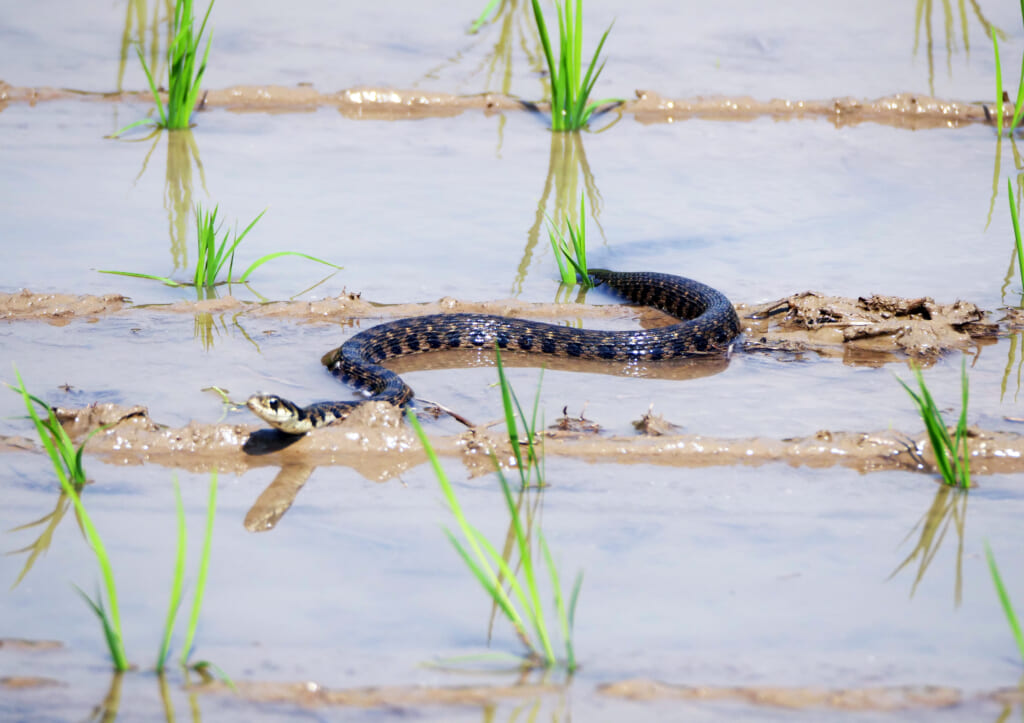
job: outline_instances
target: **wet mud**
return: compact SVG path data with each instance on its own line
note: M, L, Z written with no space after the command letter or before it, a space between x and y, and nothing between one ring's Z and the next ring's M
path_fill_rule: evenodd
M253 424L205 424L197 421L183 427L169 427L152 418L143 406L96 404L86 408L57 410L73 437L80 440L96 428L105 427L89 441L88 451L113 463L132 465L151 463L197 471L214 469L241 471L266 465L349 466L369 480L384 481L426 461L423 451L396 409L384 404L365 404L344 423L296 438ZM928 366L946 352L987 345L1018 327L1019 315L984 311L971 302L939 303L930 298L908 299L877 295L853 299L806 292L763 304L737 304L745 335L731 353L771 354L785 360L812 355L840 359L849 364L873 366L910 360ZM687 467L778 463L816 467L842 466L864 472L896 469L930 471L934 468L927 437L920 431L821 429L812 435L779 439L762 437L726 438L681 432L678 424L652 410L633 422L638 434L627 436L602 433L600 421L566 414L545 432L547 455L632 464L659 464ZM659 313L621 305L533 304L518 301L466 302L450 298L424 304L377 305L349 292L335 298L304 302L251 303L228 298L143 307L175 314L232 312L261 317L311 320L401 317L443 312L475 312L539 318L635 318L643 327L670 323L671 319ZM73 318L133 313L134 308L124 296L37 295L27 291L0 296L0 317L13 321L40 320L60 325ZM434 435L433 444L440 455L460 458L472 475L491 472L490 454L511 460L506 438L485 427L472 426L460 435ZM977 474L1014 472L1024 469L1024 435L971 429L972 468ZM480 361L478 351L414 355L394 360L395 371L471 366ZM650 365L659 374L677 379L716 373L728 360L682 364ZM554 367L590 371L608 369L602 362L550 359ZM32 449L32 441L10 436L0 440L4 450ZM537 362L508 354L511 365Z
M755 351L813 352L822 356L864 360L890 361L910 357L925 363L948 351L986 343L1019 329L1024 321L1019 310L987 311L970 302L939 303L928 297L909 299L877 294L853 299L807 291L769 302L757 304L736 303L748 349ZM14 294L0 294L0 319L63 323L75 317L90 319L140 309L178 314L239 313L250 317L342 321L346 319L398 318L440 313L481 313L542 319L584 318L599 319L636 318L644 328L672 323L672 318L652 310L620 305L542 304L523 302L515 299L475 302L446 297L435 302L382 305L363 299L360 294L348 292L323 300L257 303L231 297L135 307L123 295L79 296L64 294L34 294L27 289Z
M651 680L635 679L602 684L596 689L599 697L647 703L661 701L700 703L730 702L768 708L820 710L890 712L949 708L986 701L1007 705L1018 705L1024 698L1021 689L1006 688L971 694L949 686L917 685L835 689L762 685L729 687L676 685ZM305 707L395 707L440 705L451 706L483 705L504 700L535 699L568 692L565 686L530 684L500 686L406 687L374 687L350 689L330 689L311 682L298 683L247 682L238 685L238 694L244 699L261 703L287 703ZM200 692L223 695L235 692L225 685L215 683L195 689Z
M149 463L201 472L216 468L240 473L261 466L299 465L312 467L328 465L350 466L368 480L386 481L427 460L413 433L405 427L399 411L385 403L365 403L345 421L298 438L255 425L194 423L173 429L151 420L145 408L100 404L81 409L57 409L57 414L75 440L82 440L90 431L104 427L88 441L87 451L113 464L137 465ZM891 430L865 431L819 431L811 436L776 439L761 437L729 439L697 434L674 434L662 419L662 433L650 434L640 430L636 436L603 435L593 423L580 430L557 422L545 431L545 454L624 464L662 464L677 467L698 467L728 465L759 465L772 462L819 468L841 466L864 472L898 469L933 471L931 452L924 432L912 434ZM492 472L491 453L506 461L512 457L506 436L476 426L458 435L432 435L432 443L439 456L459 457L473 475ZM1024 434L973 429L968 432L972 471L981 474L1024 471ZM9 451L34 449L32 442L17 436L0 440ZM642 418L636 426L647 427Z
M839 127L868 122L914 129L945 127L994 122L998 111L982 103L941 99L914 93L900 93L872 99L846 97L818 100L773 99L760 100L747 96L722 96L670 99L652 90L635 90L635 99L606 106L597 112L614 112L634 116L640 123L666 123L693 118L742 121L764 116L782 119L829 118ZM334 107L347 118L361 120L396 120L449 117L469 111L491 113L513 111L547 111L549 106L497 93L459 95L377 87L359 87L326 94L307 86L239 86L205 91L199 108L222 108L238 112L301 112L323 107ZM50 87L16 87L0 80L0 109L11 103L35 104L72 98L111 102L152 102L148 92L89 93ZM1006 101L1003 110L1005 118L1013 118L1013 105Z

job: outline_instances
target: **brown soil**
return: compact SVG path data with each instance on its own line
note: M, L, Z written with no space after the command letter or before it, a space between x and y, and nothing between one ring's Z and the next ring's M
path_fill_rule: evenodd
M990 320L996 315L966 301L942 304L926 297L914 299L876 295L856 299L828 296L810 291L763 304L736 304L742 320L747 350L841 357L850 363L875 364L912 358L927 364L946 351L993 343L996 337L1022 327L1022 318L1016 310L1008 310L998 322ZM232 297L135 308L124 295L76 296L61 294L37 294L25 290L12 294L0 294L0 320L42 320L61 325L73 318L93 319L101 316L138 311L193 314L238 312L247 316L309 320L327 320L410 317L436 313L471 312L546 319L569 318L615 318L638 317L643 326L655 326L670 322L670 318L649 310L619 305L535 304L514 300L467 302L448 297L429 303L382 305L363 300L359 294L346 293L324 300L260 303L242 301Z
M836 98L825 100L759 100L749 97L699 97L687 99L667 99L651 90L636 90L636 99L614 106L619 112L634 115L640 123L671 122L695 117L742 121L761 116L783 118L828 117L839 126L871 122L910 128L951 127L980 122L993 122L992 108L980 103L944 100L913 93L901 93L874 99ZM325 94L307 86L236 86L224 89L206 91L199 108L216 107L242 112L300 112L319 107L336 107L344 116L355 119L390 120L452 116L467 111L501 112L517 110L547 109L543 104L536 104L505 95L489 93L466 96L386 88L361 87ZM73 98L113 102L129 101L152 103L149 92L94 93L47 87L33 88L15 87L0 80L0 109L11 103L35 103ZM1013 106L1004 102L1006 118L1012 117Z
M990 701L1005 705L1015 705L1022 701L1021 691L1017 689L999 689L968 696L958 689L944 686L895 686L836 689L774 686L726 687L675 685L647 680L625 680L598 686L598 696L644 702L663 700L701 702L723 701L758 706L798 709L828 709L852 711L896 711L946 708L972 702ZM311 682L299 683L247 682L238 684L238 693L243 699L263 703L287 703L309 707L332 706L375 707L407 707L429 705L483 705L524 698L533 699L568 692L566 687L548 684L544 685L469 686L447 687L406 686L328 689ZM232 694L232 690L222 683L212 683L193 689L207 693Z
M268 529L284 513L315 466L348 465L370 480L384 481L425 462L424 452L393 407L365 404L346 423L282 444L282 438L254 424L193 424L171 429L152 420L145 408L95 405L85 409L61 410L59 415L77 440L99 426L110 425L88 442L88 452L120 464L153 463L200 472L216 468L240 473L255 466L282 466L279 478L258 500L247 522L254 529ZM948 350L978 348L1020 325L1012 312L999 322L989 321L991 314L966 301L940 305L929 298L911 299L877 296L850 300L807 292L764 304L738 304L746 336L739 351L798 356L808 354L841 358L848 363L875 365L911 358L927 364ZM812 436L795 438L720 438L680 433L671 421L650 412L636 421L637 436L617 436L600 433L600 423L567 414L547 432L546 453L584 459L694 467L775 462L818 467L842 466L863 471L895 469L931 471L930 448L923 432L912 436L894 430L864 431L821 430ZM248 315L310 320L373 317L398 317L450 311L473 311L540 318L637 316L637 309L618 305L532 304L517 301L465 302L447 298L428 304L375 305L353 294L312 302L247 303L231 298L137 308L120 296L36 295L26 291L0 296L0 317L12 320L41 320L62 324L75 317L95 318L106 314L240 312ZM458 456L474 475L491 471L490 452L509 460L507 440L483 427L473 427L459 435L437 436L432 441L440 456ZM972 471L978 474L1024 470L1024 435L971 430ZM11 451L30 449L35 445L24 438L0 438L0 448ZM639 315L644 326L662 323L668 318L642 311ZM398 360L397 371L443 354ZM670 373L685 376L711 372L683 366Z
M259 466L349 466L375 482L387 480L425 462L424 454L412 431L404 425L399 410L385 403L363 404L343 423L308 434L279 449L276 435L257 424L208 424L193 422L179 429L154 423L144 408L99 403L83 409L57 409L57 414L74 439L81 440L91 429L108 425L88 441L87 451L110 462L130 465L153 463L200 472L215 468L240 473ZM860 432L820 430L811 436L773 439L763 437L720 438L697 434L678 434L669 429L659 434L620 436L553 427L545 431L545 454L556 456L570 456L594 462L610 458L621 464L659 464L694 467L782 462L795 466L827 467L842 466L865 472L890 469L931 470L930 449L923 431L914 436L891 430ZM1024 434L969 429L972 472L980 475L1024 471ZM458 456L472 472L490 472L490 452L502 459L512 458L505 435L476 426L458 435L437 435L430 439L439 456ZM8 446L12 450L27 449L23 441Z

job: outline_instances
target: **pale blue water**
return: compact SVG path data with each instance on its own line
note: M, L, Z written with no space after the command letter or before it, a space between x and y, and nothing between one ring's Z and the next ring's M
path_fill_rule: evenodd
M766 466L683 469L636 464L602 465L551 456L542 529L566 577L585 569L576 642L584 666L565 700L545 700L540 718L789 719L788 713L742 706L626 703L595 694L599 682L645 676L682 684L830 686L942 684L972 692L1015 685L1022 670L985 566L983 542L990 541L1017 606L1024 605L1019 526L1023 500L1016 476L982 477L968 499L962 542L952 524L912 598L917 562L888 579L918 542L915 525L935 501L937 486L925 475ZM146 113L146 105L64 100L0 110L2 290L125 294L141 305L194 298L194 292L96 273L103 268L185 276L175 265L195 261L189 203L219 204L229 226L268 211L238 252L241 264L277 250L303 250L346 268L304 296L325 272L307 261L281 259L258 270L244 299L316 298L349 289L378 302L431 301L443 296L551 302L559 291L540 211L551 213L552 138L541 118L523 113L396 122L353 121L330 109L275 115L212 110L195 116L194 147L166 136L129 143L102 137ZM581 136L601 227L589 225L593 265L675 271L713 284L738 302L758 302L809 289L854 296L877 293L969 300L989 309L1019 300L1019 280L1001 291L1012 250L1003 179L1014 170L1011 147L1004 143L992 218L994 134L988 127L911 131L870 124L838 128L826 120L639 124L628 116L605 133ZM242 680L313 680L331 687L509 681L437 672L420 662L484 649L490 608L438 529L450 522L429 469L419 466L381 484L362 478L351 466L317 469L275 530L255 535L242 526L250 506L277 471L270 466L222 476L214 558L198 651ZM628 14L608 2L587 4L587 28L598 33L618 13L598 96L651 88L673 98L712 93L811 98L929 90L924 33L914 56L914 5L649 4ZM216 422L222 406L204 387L217 383L238 398L271 389L305 400L348 395L318 364L319 355L374 319L351 326L218 314L205 334L191 316L135 310L63 326L21 321L0 326L0 371L16 362L30 388L55 404L143 403L159 423ZM820 429L917 431L921 426L893 376L910 377L904 366L853 367L836 360L737 355L721 374L688 380L549 371L541 401L547 419L582 410L612 434L625 434L650 404L686 431L726 437L809 435ZM481 4L442 8L393 4L358 8L217 6L209 85L311 82L325 92L364 83L468 93L498 88L476 69L498 38L495 26L470 39L462 31ZM42 675L67 684L57 689L3 692L0 711L11 718L83 718L104 697L109 681L98 625L68 583L95 588L96 565L69 515L45 555L19 586L0 596L0 636L60 640L66 648L55 653L0 653L0 675ZM157 648L173 557L173 473L182 482L194 554L201 531L206 479L201 461L188 459L183 469L125 466L87 456L88 503L115 561L131 660L146 670ZM13 84L113 90L125 7L0 7L0 77ZM983 348L971 367L971 421L989 429L1018 429L1020 351L1005 341ZM0 472L0 528L10 530L48 514L58 497L45 457L7 451ZM412 372L406 376L421 396L448 404L478 422L500 416L493 368ZM971 53L955 50L947 70L941 16L934 16L936 94L966 100L993 96L989 50L977 18L969 14ZM476 478L447 459L468 515L498 543L506 521L493 477ZM351 711L307 711L200 696L197 703L207 718L338 717ZM155 679L135 672L124 681L124 719L163 717ZM960 356L953 354L926 373L941 407L958 405ZM1007 33L1003 58L1020 58L1022 36L1014 5L983 9ZM29 436L16 396L0 395L0 434ZM517 46L510 92L537 98L540 84ZM999 706L972 702L935 720L997 720ZM478 719L479 709L425 708L413 713L428 719ZM25 556L0 556L5 588L15 581ZM535 369L509 372L525 400L536 382ZM6 534L6 552L29 545L37 529ZM810 712L817 718L876 720L881 715ZM516 650L511 632L499 624L494 647ZM188 697L176 678L171 686L178 711L188 710ZM142 74L129 62L123 85L141 89ZM515 703L503 703L498 716L515 717Z

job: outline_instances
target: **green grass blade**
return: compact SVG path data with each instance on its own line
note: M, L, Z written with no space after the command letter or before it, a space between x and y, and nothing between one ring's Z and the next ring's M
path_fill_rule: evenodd
M36 403L45 406L50 414L49 407L38 398L28 392L15 365L14 370L18 386L7 385L14 391L21 394L24 403L42 444L51 460L52 465L63 489L72 486L69 480L59 452L47 425L43 423L35 409Z
M167 123L167 115L158 91L152 74L145 60L140 46L136 44L136 51L143 68L145 74L161 120L160 125L166 127ZM147 121L141 121L139 123L149 122ZM133 126L129 125L125 130Z
M565 24L569 49L568 76L568 84L573 94L580 92L580 76L582 57L582 0L577 0L574 15L570 14L571 0L565 0ZM574 106L579 100L574 97L569 100Z
M469 552L448 529L444 528L445 534L463 561L486 592L499 607L516 629L519 637L525 643L527 648L533 650L525 633L525 625L520 614L502 587L497 582L492 570L473 559ZM489 547L489 542L483 536L478 536L476 541ZM515 581L513 576L509 581Z
M459 526L471 547L477 560L486 564L486 559L473 533L473 529L466 518L456 497L453 488L414 411L410 407L406 412L406 417L411 425L424 448L449 507Z
M321 259L303 253L291 251L283 251L265 255L251 264L237 281L241 283L245 282L252 273L260 266L274 259L285 256L295 256L303 258L337 269L342 269L343 267Z
M109 651L114 661L116 670L123 672L129 667L124 657L119 634L115 630L103 605L101 596L98 592L96 602L75 584L75 589L100 620Z
M186 664L193 651L192 647L204 595L212 548L212 538L216 513L216 504L218 488L218 474L215 468L211 473L207 510L206 526L198 576L191 613L182 652L182 662Z
M554 61L550 42L543 14L538 0L531 0L533 12L549 72L552 98L552 122L554 126L555 112L555 90L558 80L558 66Z
M233 692L239 695L241 694L239 690L229 675L221 668L210 661L203 660L195 662L190 668L197 672L202 676L209 676L207 669L212 670L216 676L222 680Z
M118 275L136 278L141 278L158 281L168 286L175 287L180 287L184 285L168 277L164 277L155 275L141 273L112 270L98 270L99 273Z
M997 135L1002 138L1003 130L1003 87L1001 66L997 35L995 26L991 26L990 31L992 39L995 59L997 98L994 108L997 116Z
M128 666L124 652L118 603L112 568L107 552L99 535L78 494L76 484L72 483L64 469L66 465L61 460L47 427L40 419L35 409L34 397L28 393L16 368L15 373L24 402L40 437L50 457L59 481L63 490L73 503L79 520L99 564L110 604L110 626L114 636L111 652L117 670L126 670ZM55 429L59 424L50 409L49 419ZM67 465L68 469L72 469L74 465Z
M184 572L186 549L186 523L184 509L179 484L175 476L173 482L175 494L177 517L177 547L168 612L165 620L164 633L161 646L156 663L156 669L158 673L163 671L169 654L170 641L173 630L175 618L179 609L184 585Z
M912 398L923 420L932 447L937 467L946 485L969 488L969 451L966 419L967 381L965 367L962 367L962 397L964 404L955 434L956 439L951 438L941 414L924 381L920 367L914 366L914 372L921 393L916 393L900 379L899 382Z
M553 228L549 227L548 232L550 241L558 268L561 282L569 287L575 283L575 278L570 266L566 261L571 261L568 251L564 244L563 239L560 246L559 240Z
M953 458L959 483L962 488L966 489L970 487L970 463L969 436L967 422L967 415L969 396L969 388L966 370L966 359L962 359L961 372L961 412L956 429L955 436L956 445Z
M1015 104L1014 113L1010 125L1010 132L1016 129L1021 118L1022 112L1024 112L1024 54L1022 54L1021 73ZM1021 0L1020 6L1022 17L1022 21L1024 21L1024 0Z
M527 609L537 635L544 650L544 654L549 666L556 662L545 622L530 549L518 510L512 496L510 487L503 475L498 475L502 491L510 514L526 585L530 598L530 604Z
M472 24L468 32L469 34L473 34L477 33L481 26L485 23L492 12L497 5L499 0L489 0L485 8Z
M1000 575L993 553L987 541L985 541L985 548L989 569L1003 609L1014 636L1022 661L1024 661L1024 634Z
M236 250L245 237L254 226L263 216L266 212L265 208L244 230L241 234L237 235L234 240L229 249L225 252L225 247L227 243L228 236L225 232L225 237L217 255L217 271L218 275L226 259L230 259L228 277L229 283L232 277L234 256ZM282 252L284 256L295 252ZM262 260L269 260L266 256Z
M517 468L522 475L523 464L519 441L519 435L511 398L512 392L503 367L500 348L495 344L495 356L503 407L510 447L517 464Z
M133 122L114 132L111 136L112 138L116 138L122 135L128 131L137 127L145 125L151 125L155 123L151 118L144 118L143 119Z
M562 636L566 646L567 656L567 662L573 659L570 628L569 627L567 610L561 592L561 587L558 572L543 534L539 534L539 540L545 562L548 568L554 599L556 611Z

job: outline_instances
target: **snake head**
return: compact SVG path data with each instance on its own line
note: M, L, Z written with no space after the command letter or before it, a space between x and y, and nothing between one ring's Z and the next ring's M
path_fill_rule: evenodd
M302 425L303 416L301 408L288 400L275 395L266 395L260 394L251 396L246 403L247 407L257 416L271 426L284 432L292 434L301 434L310 430Z

